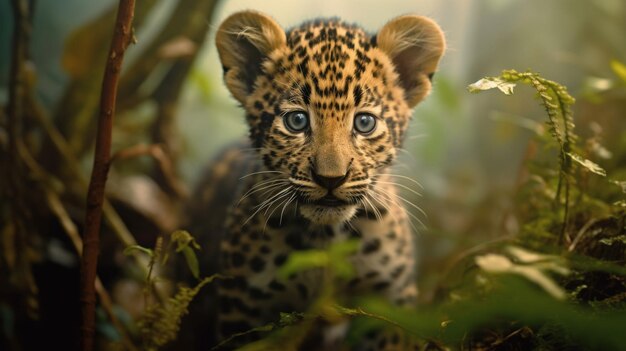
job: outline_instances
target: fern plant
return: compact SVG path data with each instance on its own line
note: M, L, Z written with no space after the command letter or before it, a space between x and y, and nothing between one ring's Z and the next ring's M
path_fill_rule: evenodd
M149 256L148 272L145 281L145 311L137 324L142 343L142 349L148 351L157 351L167 344L175 340L179 332L182 319L188 312L188 306L204 286L220 276L216 275L200 279L200 272L198 260L195 251L201 249L191 234L183 230L177 230L171 234L168 245L164 248L162 237L157 238L154 250L137 245L126 247L125 254L136 254L141 253ZM162 302L154 304L149 304L152 292L156 291L154 273L156 267L165 267L172 251L183 255L187 266L194 277L199 281L194 287L180 286L175 294Z
M559 177L554 201L556 205L563 205L563 216L561 230L559 238L559 244L563 243L567 226L570 207L570 186L575 182L573 161L577 164L598 175L606 176L606 172L601 167L579 155L576 145L578 138L574 130L575 126L571 106L575 103L575 99L569 94L566 87L554 81L542 77L536 72L519 72L515 70L504 70L499 77L485 77L467 87L470 92L475 93L496 88L507 95L512 95L514 87L519 83L529 85L534 88L540 101L546 112L548 129L558 146L559 168Z

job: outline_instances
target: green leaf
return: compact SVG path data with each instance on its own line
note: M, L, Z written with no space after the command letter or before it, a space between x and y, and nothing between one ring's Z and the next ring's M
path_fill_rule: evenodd
M573 160L591 172L592 172L601 176L606 176L606 171L601 167L597 164L587 159L585 159L578 155L573 153L567 153L568 156Z
M194 251L191 247L187 246L182 249L182 252L185 258L187 265L191 272L193 276L197 279L199 279L199 263L196 255Z
M513 90L516 85L515 83L508 82L501 79L497 77L490 77L486 78L483 78L476 82L468 86L469 93L475 93L486 90L497 88L506 95L513 95Z
M359 246L359 240L347 240L347 241L334 244L329 248L330 253L333 257L340 258L344 258L349 255L356 252Z
M626 82L626 65L617 60L612 60L610 64L615 74L624 82Z
M187 247L191 246L195 249L199 250L200 248L199 244L198 244L190 233L184 230L177 230L171 234L171 241L177 245L176 252L180 252Z
M136 245L131 245L125 248L123 252L124 255L132 255L137 253L135 252L141 252L146 254L150 257L154 257L154 251L151 249L143 247L139 245L135 244Z
M351 278L355 273L353 264L346 258L350 255L354 253L358 250L360 244L358 240L347 240L349 241L337 243L331 246L329 250L330 256L330 263L332 268L337 275L338 276L347 279Z
M286 278L290 275L298 272L313 268L329 268L340 277L347 278L351 277L354 273L354 268L347 257L358 249L359 244L359 240L348 240L348 241L336 243L332 245L326 250L311 250L292 252L284 266L280 269L279 274L282 278Z
M313 268L326 267L330 263L330 258L327 252L322 250L306 250L308 251L293 252L289 257L287 261L279 271L279 277L286 278L292 274Z

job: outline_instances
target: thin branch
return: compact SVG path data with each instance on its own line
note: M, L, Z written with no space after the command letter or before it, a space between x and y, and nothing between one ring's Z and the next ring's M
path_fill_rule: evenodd
M131 108L149 97L142 93L142 86L150 75L158 71L157 66L163 61L162 52L164 45L178 38L186 38L192 41L196 47L194 55L203 43L215 7L218 2L217 0L180 0L168 19L162 27L159 33L136 61L125 71L120 88L120 96L119 107L123 110ZM180 61L193 61L193 57L179 57L173 63Z
M159 144L152 144L150 145L138 145L118 151L113 155L112 160L113 161L137 157L147 155L151 157L156 161L160 171L163 175L170 188L174 190L179 198L188 198L189 192L185 185L176 175L174 165L164 150L163 145Z
M51 142L51 146L56 149L62 158L64 167L65 165L78 182L80 186L86 190L88 183L83 171L79 166L79 162L65 138L52 122L50 118L31 94L28 94L26 103L32 109L31 114L41 126L47 137ZM103 214L113 231L124 246L130 246L138 244L110 202L105 197L103 207ZM142 260L138 266L142 268L147 266L147 260Z
M45 184L41 184L46 201L50 210L56 217L70 239L79 256L82 256L83 243L78 230L67 211L58 195ZM122 342L126 349L132 351L138 351L137 347L132 342L125 327L119 320L113 311L113 303L100 278L96 275L95 288L96 292L103 308L113 325L121 335ZM21 158L34 176L41 180L50 179L51 176L41 168L27 149L22 144L19 149Z
M81 262L81 287L82 319L81 350L86 351L92 351L94 346L95 320L95 285L99 247L99 234L101 222L105 186L110 163L112 130L119 77L125 52L133 37L132 28L132 22L135 4L135 0L120 0L119 4L114 32L105 70L102 87L94 161L91 178L88 190L85 223L85 229L83 237L83 254Z
M180 155L181 144L176 121L178 102L188 75L191 70L203 44L205 43L208 32L206 24L212 15L218 0L195 0L190 3L186 0L179 3L179 10L190 12L182 18L188 18L177 36L167 42L185 42L190 49L184 56L176 58L163 76L160 83L151 94L151 98L157 103L157 109L155 121L152 126L151 137L152 142L164 145L163 151L172 164L176 166ZM155 168L153 174L154 179L166 193L177 195L179 199L186 200L180 196L176 188L172 188L167 174L163 173L161 169ZM160 58L166 44L150 47L157 52L156 58ZM172 16L171 21L180 21L180 15L178 8ZM179 176L176 172L177 167L173 167L172 175L179 180ZM148 67L134 66L139 70ZM121 89L125 88L123 83Z
M80 186L82 191L86 191L88 186L88 182L73 151L70 147L66 139L51 121L51 119L32 94L34 86L29 86L27 90L26 99L26 105L31 109L30 114L40 125L45 133L51 144L62 158L63 164L70 172L69 176L73 176ZM105 197L103 204L103 215L108 224L113 232L124 247L132 246L137 244L135 239L109 200ZM143 270L144 274L147 272L148 260L145 256L138 255L131 256L136 262L138 269ZM156 288L153 292L156 299L160 302L165 300L164 293Z
M151 175L162 190L179 201L187 199L181 195L180 187L171 185L181 182L177 167L181 147L176 118L179 97L187 77L202 46L206 41L208 30L207 26L213 14L218 0L181 0L173 11L158 35L126 72L122 78L118 108L125 110L149 99L153 100L157 106L155 120L151 127L150 135L152 143L163 145L162 151L172 165L170 174L165 174L162 168L155 167ZM145 80L158 76L157 84L146 90Z
M112 33L111 29L115 20L116 2L111 2L111 6L98 17L70 33L64 46L64 53L61 61L71 80L64 89L62 97L54 111L52 120L71 147L72 153L83 159L93 145L93 136L95 132L99 90L104 67L107 59L108 48L106 44L111 42ZM49 153L51 139L43 139L43 145L37 158L44 168L53 174L63 177L64 168L59 167L59 155L53 152ZM141 29L154 8L159 2L155 0L142 0L136 4L132 27Z
M19 147L23 141L23 123L25 103L24 98L27 80L28 45L31 31L30 15L30 3L25 0L13 0L11 4L14 24L13 31L11 57L11 66L9 80L9 98L7 106L6 126L7 132L6 148L2 148L0 158L3 179L0 183L0 197L7 199L9 204L6 219L14 232L15 238L10 248L4 248L19 254L28 250L30 235L33 223L31 209L28 205L26 196L27 192L27 179L23 177L23 170L24 166L18 154ZM13 270L9 275L8 280L20 292L17 294L20 304L31 298L34 304L26 303L22 305L31 312L36 309L36 299L32 299L36 294L36 284L32 275L30 259L27 255L16 255ZM4 283L4 279L0 271L0 282Z

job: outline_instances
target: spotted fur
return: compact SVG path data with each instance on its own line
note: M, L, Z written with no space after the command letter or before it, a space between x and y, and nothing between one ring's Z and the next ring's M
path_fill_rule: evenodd
M344 294L376 293L399 305L411 305L416 295L413 242L406 211L399 203L392 176L387 172L402 144L414 106L430 92L432 78L445 47L442 32L432 20L418 16L401 16L388 23L375 35L370 35L357 26L347 24L337 19L327 19L308 22L286 32L268 16L252 11L245 11L230 15L218 29L216 41L227 87L244 108L250 132L249 147L231 150L226 162L239 158L247 160L246 175L223 170L212 178L242 178L231 190L236 199L225 217L219 252L220 273L232 278L220 281L218 335L222 338L276 320L280 312L305 311L320 292L321 271L306 271L281 281L276 273L294 250L326 247L332 243L358 237L361 249L351 257L358 274L342 288ZM354 125L358 116L372 116L376 124L372 132L364 133ZM296 112L300 123L307 116L307 127L295 131L286 120ZM402 349L381 338L367 345L385 344L375 349ZM362 123L372 123L368 117Z

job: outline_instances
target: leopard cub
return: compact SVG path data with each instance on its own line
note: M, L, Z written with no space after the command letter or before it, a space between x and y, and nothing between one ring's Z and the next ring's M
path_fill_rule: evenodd
M414 245L406 209L399 203L393 175L388 171L402 144L414 108L430 92L432 78L445 48L444 34L434 20L409 14L393 19L372 36L359 27L334 19L315 20L285 31L271 18L254 10L232 14L218 28L216 39L226 86L244 109L249 129L249 140L225 151L215 163L207 180L199 189L196 220L205 221L205 235L219 236L219 249L210 256L217 260L220 274L230 277L218 283L217 335L221 339L279 319L280 312L305 311L320 292L321 272L309 270L282 280L276 274L292 251L326 247L332 243L358 238L361 248L350 257L357 276L339 289L345 294L377 294L398 305L412 305L416 296L414 269ZM376 344L376 349L404 349L390 341L399 340L382 336L358 348Z

